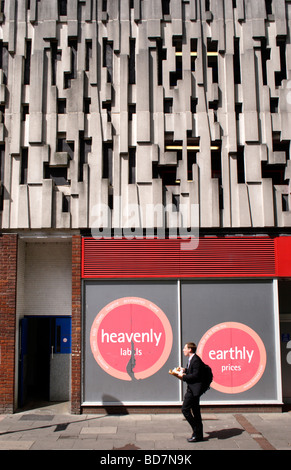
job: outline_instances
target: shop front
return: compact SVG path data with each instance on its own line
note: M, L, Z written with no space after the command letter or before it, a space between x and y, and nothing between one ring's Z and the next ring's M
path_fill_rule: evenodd
M197 353L211 366L214 378L210 389L202 398L202 404L211 406L234 405L282 406L281 336L280 331L279 299L280 279L288 279L288 258L291 252L288 237L273 238L265 237L231 237L223 238L209 237L200 239L194 251L181 249L181 239L96 240L92 238L82 238L83 347L82 366L82 407L131 406L165 406L180 405L184 392L183 383L169 374L169 370L183 363L182 349L186 342L193 341L198 345Z

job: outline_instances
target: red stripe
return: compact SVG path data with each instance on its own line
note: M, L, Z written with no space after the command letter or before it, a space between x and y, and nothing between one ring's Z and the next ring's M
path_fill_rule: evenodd
M222 238L210 237L200 239L198 247L194 250L181 250L181 243L189 243L180 239L137 239L129 240L125 239L97 240L93 238L84 238L82 253L82 278L134 278L138 277L151 278L157 277L170 278L217 277L272 277L276 275L274 239L267 237L228 237Z

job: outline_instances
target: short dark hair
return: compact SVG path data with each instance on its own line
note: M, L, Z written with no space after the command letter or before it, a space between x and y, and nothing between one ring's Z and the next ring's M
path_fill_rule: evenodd
M186 343L188 348L191 349L192 353L195 353L197 348L196 344L193 342L189 342L187 343Z

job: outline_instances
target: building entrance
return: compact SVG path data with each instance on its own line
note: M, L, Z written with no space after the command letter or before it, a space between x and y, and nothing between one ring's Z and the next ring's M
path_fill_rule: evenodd
M70 382L71 331L71 317L26 316L20 320L19 388L18 405L22 407L36 401L62 401L69 400Z

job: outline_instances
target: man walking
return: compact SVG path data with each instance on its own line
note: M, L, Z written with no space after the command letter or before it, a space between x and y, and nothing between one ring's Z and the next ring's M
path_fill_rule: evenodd
M191 427L193 432L191 437L187 439L190 442L198 442L203 440L203 428L200 407L200 397L202 393L203 368L203 364L199 356L196 355L196 345L191 342L185 344L183 351L184 355L188 358L188 363L186 369L182 368L179 373L180 378L187 383L187 388L182 407L182 412Z

